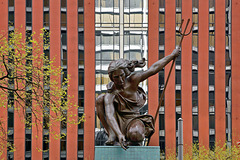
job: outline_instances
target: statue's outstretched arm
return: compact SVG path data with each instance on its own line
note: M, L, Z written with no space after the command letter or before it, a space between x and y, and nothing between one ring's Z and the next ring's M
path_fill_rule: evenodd
M160 71L172 60L176 57L179 56L180 52L180 49L175 49L171 54L161 59L156 62L151 66L150 66L148 70L141 72L135 75L139 77L135 77L136 79L138 78L140 83L142 81L143 81L159 72Z

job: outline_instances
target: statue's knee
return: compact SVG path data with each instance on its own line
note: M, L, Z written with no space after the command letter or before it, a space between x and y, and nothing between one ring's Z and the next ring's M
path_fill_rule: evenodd
M143 121L137 120L133 122L129 125L127 133L127 137L130 141L135 142L140 142L144 140L145 136L145 127L143 123L141 122Z
M130 141L135 142L139 142L143 141L144 137L144 134L138 131L132 131L128 132L128 135L127 136Z

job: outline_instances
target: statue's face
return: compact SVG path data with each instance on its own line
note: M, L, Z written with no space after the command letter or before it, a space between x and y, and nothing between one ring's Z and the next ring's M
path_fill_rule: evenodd
M115 71L114 71L112 75L112 79L115 85L119 86L120 87L124 85L125 83L126 76L124 70L123 69L119 69Z

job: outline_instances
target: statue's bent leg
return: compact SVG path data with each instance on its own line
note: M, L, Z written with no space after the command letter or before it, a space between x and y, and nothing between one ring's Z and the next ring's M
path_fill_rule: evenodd
M108 135L108 139L105 143L108 145L113 145L115 143L116 137L115 133L113 131L108 124L106 120L105 114L104 103L104 98L105 94L102 94L98 96L96 100L96 109L97 115L105 129L106 129Z
M129 144L130 145L141 145L141 142L144 140L145 136L145 128L144 124L141 120L137 119L135 119L131 121L128 125L127 130L127 135L126 133L128 141L130 141Z

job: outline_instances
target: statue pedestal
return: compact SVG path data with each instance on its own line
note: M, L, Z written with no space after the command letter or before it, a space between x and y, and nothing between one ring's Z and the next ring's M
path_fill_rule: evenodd
M95 146L95 160L124 160L128 159L135 160L135 159L140 160L159 160L160 158L160 146L129 146L129 147L126 151L119 146Z

